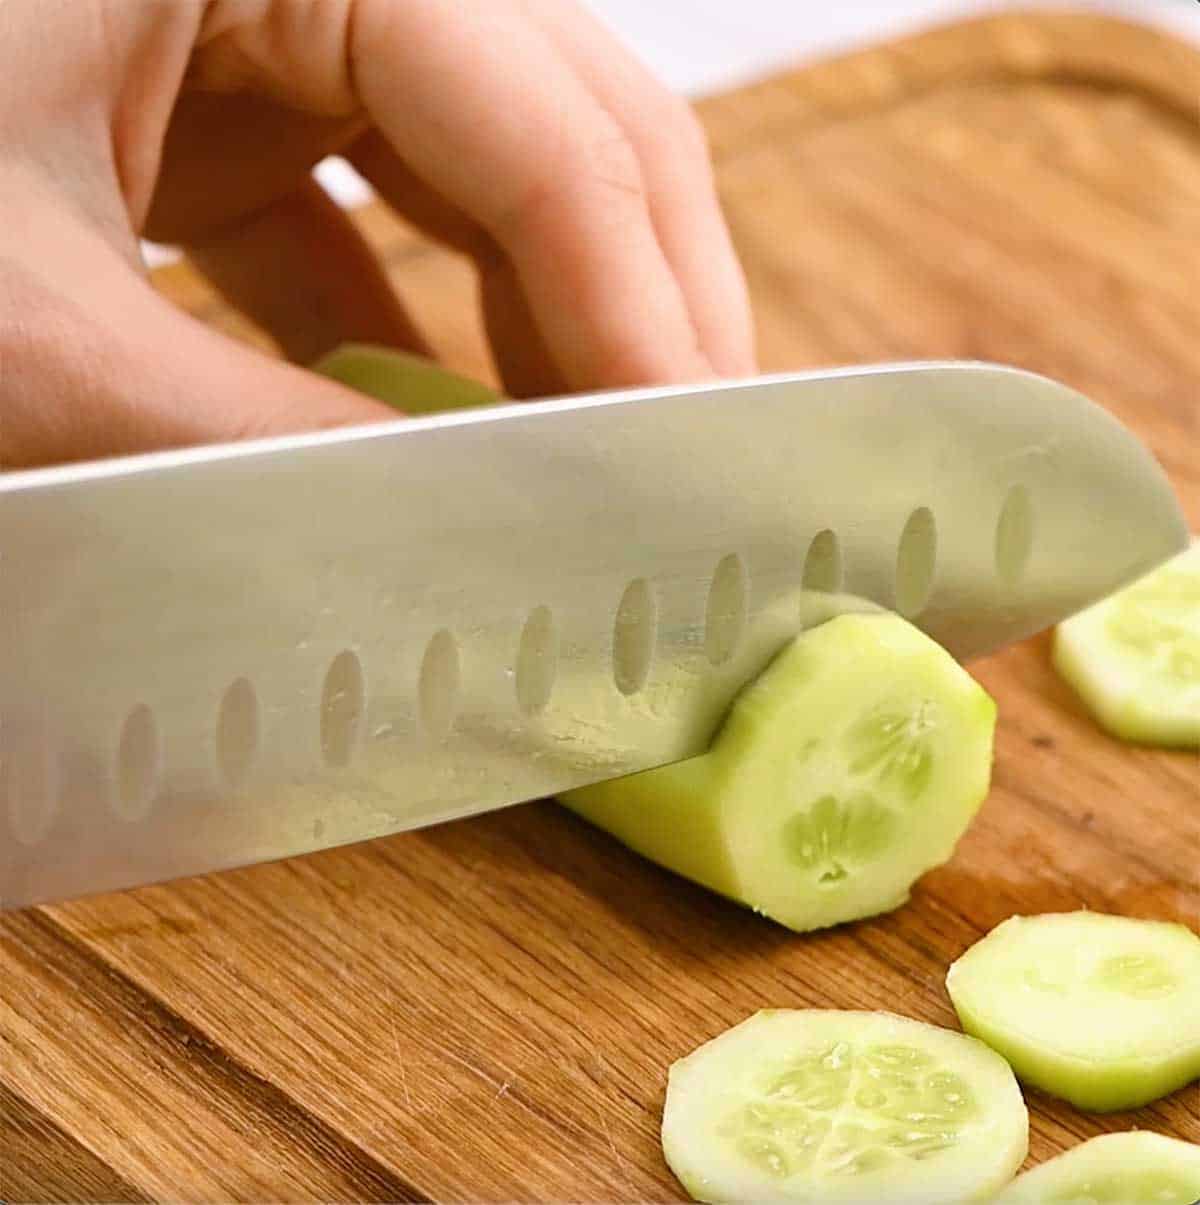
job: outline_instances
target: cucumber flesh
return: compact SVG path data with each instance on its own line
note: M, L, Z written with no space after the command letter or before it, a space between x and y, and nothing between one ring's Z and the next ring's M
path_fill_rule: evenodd
M693 1198L705 1202L919 1202L923 1205L977 1199L1007 1185L1027 1155L1028 1114L1012 1072L999 1056L969 1037L887 1013L769 1010L756 1014L697 1049L670 1069L662 1127L663 1150L669 1166Z
M888 911L904 903L916 878L948 858L988 792L996 705L944 649L896 615L841 615L801 635L738 697L709 753L685 762L570 792L562 802L652 860L798 931L812 930Z
M1191 1205L1200 1200L1200 1147L1151 1132L1132 1132L1099 1136L1024 1174L996 1198L994 1205Z
M1126 589L1057 626L1054 641L1053 661L1061 676L1070 683L1099 722L1112 733L1127 740L1171 747L1200 748L1200 548L1200 543Z
M499 399L494 391L482 383L450 373L432 361L411 353L370 344L344 344L313 364L312 370L395 408L404 414L412 416L456 410L494 403Z
M1092 1112L1133 1109L1171 1093L1200 1076L1200 939L1183 925L1138 920L1083 911L1007 920L965 953L948 971L947 988L964 1029L1003 1054L1022 1081Z

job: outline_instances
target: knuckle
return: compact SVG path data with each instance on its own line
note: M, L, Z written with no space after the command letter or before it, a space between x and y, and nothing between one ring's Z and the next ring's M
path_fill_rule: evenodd
M648 206L647 184L639 155L632 142L615 123L604 122L599 129L586 134L564 139L557 153L547 156L532 182L514 202L501 210L490 231L500 243L507 244L515 237L520 237L549 217L592 210L599 204L609 213L617 215L646 210Z
M639 156L633 144L625 134L614 126L583 146L584 178L603 189L618 192L637 202L645 202L646 184Z

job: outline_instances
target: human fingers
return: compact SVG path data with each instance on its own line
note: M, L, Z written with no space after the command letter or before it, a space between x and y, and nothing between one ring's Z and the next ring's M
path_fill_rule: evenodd
M432 190L400 158L377 131L369 131L346 150L347 158L396 212L422 232L472 258L478 271L480 304L494 360L507 394L515 398L543 397L565 391L567 385L546 346L515 269L494 239L477 223Z
M395 417L393 411L362 396L226 338L167 303L109 242L69 210L55 208L53 198L35 194L36 206L23 210L32 226L22 244L0 249L0 359L4 366L4 410L0 433L0 468L16 468L370 422Z
M719 374L732 376L751 375L755 368L753 327L746 283L717 196L706 134L688 103L668 90L593 14L570 0L521 0L522 4L629 138L642 166L651 215L661 246L679 281L703 350Z
M466 6L449 0L360 0L349 48L356 87L372 121L415 175L494 238L513 267L536 327L559 373L571 388L606 387L650 381L692 380L713 375L682 289L655 231L642 164L624 131L581 82L552 43L511 0Z

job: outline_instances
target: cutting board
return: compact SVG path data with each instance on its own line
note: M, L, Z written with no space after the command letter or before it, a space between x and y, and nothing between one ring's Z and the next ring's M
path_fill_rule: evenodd
M667 1064L760 1006L884 1008L953 1026L942 979L949 961L1010 913L1092 908L1200 925L1200 760L1121 746L1099 732L1049 669L1044 637L972 667L1001 705L994 792L950 865L924 878L909 905L886 918L800 939L651 866L548 802L289 862L0 918L0 1199L377 1200L673 1200L681 1194L659 1155L658 1128ZM1087 16L1005 16L925 34L702 102L724 200L752 285L766 370L914 357L966 357L1005 361L1056 376L1105 403L1154 447L1200 528L1200 53L1148 30ZM362 221L446 362L466 372L490 373L464 264L372 208ZM1132 1115L1092 1118L1031 1092L1032 1159L1041 1160L1092 1134L1138 1125L1200 1142L1200 1086ZM186 268L161 275L160 287L203 318L257 340Z

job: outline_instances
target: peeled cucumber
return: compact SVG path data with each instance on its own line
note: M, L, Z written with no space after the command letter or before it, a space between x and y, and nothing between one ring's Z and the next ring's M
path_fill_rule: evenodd
M1130 1132L1099 1136L1022 1175L995 1199L994 1205L1191 1205L1200 1200L1200 1147L1151 1132Z
M1081 912L1010 918L973 946L949 970L946 987L965 1031L986 1042L1005 1057L1022 1081L1091 1111L1131 1110L1170 1093L1200 1076L1200 938L1184 925Z
M1061 624L1054 633L1054 665L1104 727L1123 739L1157 745L1200 748L1200 548L1200 543L1126 589Z
M706 1202L880 1202L931 1205L984 1198L1008 1183L1026 1157L1029 1118L1011 1069L987 1047L963 1035L887 1013L769 1010L756 1014L697 1049L670 1068L662 1125L663 1151L669 1166L694 1200Z
M837 617L799 636L736 701L710 751L699 758L567 793L565 805L660 864L800 932L891 911L905 901L916 878L948 859L989 789L996 708L989 696L939 645L895 615L852 615Z
M499 399L494 391L482 383L450 373L432 361L411 353L369 344L344 344L312 365L312 370L395 408L407 415L416 416L495 403Z

